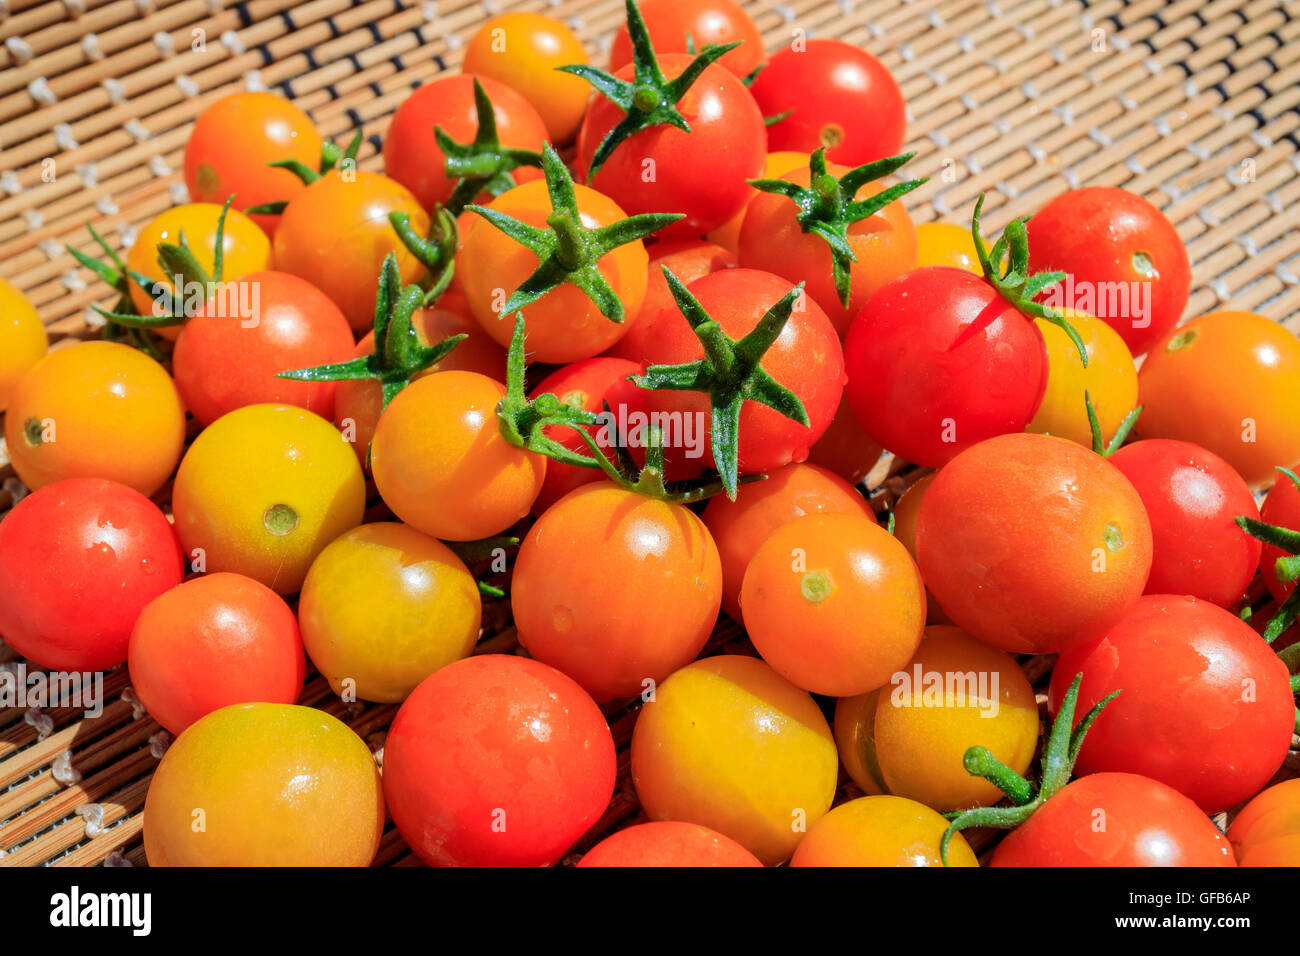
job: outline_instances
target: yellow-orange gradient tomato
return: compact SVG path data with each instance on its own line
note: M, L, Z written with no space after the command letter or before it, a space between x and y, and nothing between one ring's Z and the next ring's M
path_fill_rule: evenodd
M795 852L789 865L801 867L923 867L944 865L940 853L940 841L949 823L938 813L921 803L895 796L867 796L850 801L835 808L813 825ZM978 867L977 858L959 832L951 838L948 848L948 866Z
M6 409L10 396L19 378L47 352L48 336L36 310L16 287L0 278L0 413Z
M149 497L165 484L180 458L184 442L185 413L173 382L161 365L135 349L114 342L91 341L53 350L24 373L12 392L5 422L5 437L11 461L23 483L33 490L64 478L91 477L119 481Z
M794 170L807 165L809 158L808 154L796 151L773 151L766 155L764 170L760 179L777 179ZM726 249L735 255L738 251L741 227L749 204L744 207L729 220L706 236L708 240ZM758 196L760 192L754 189L751 198Z
M366 744L345 724L321 710L299 705L248 703L224 707L191 724L168 748L151 781L144 808L144 840L149 866L367 866L373 859L384 824L384 803L378 769Z
M1240 866L1280 866L1291 867L1300 866L1300 778L1292 778L1268 787L1246 804L1234 819L1226 833Z
M446 664L469 655L479 635L481 604L476 582L463 563L445 544L401 524L385 522L361 525L336 538L315 558L304 582L298 608L303 640L310 658L337 693L377 702L401 702L426 677Z
M510 444L502 437L494 412L506 389L499 382L474 372L448 371L421 378L399 392L380 416L371 446L371 465L377 491L400 520L432 537L460 541L476 540L500 533L524 517L540 492L546 471L546 458Z
M249 576L282 594L297 593L313 559L329 542L362 521L366 489L357 459L338 431L318 415L293 406L261 404L236 409L207 427L189 447L177 473L172 500L175 525L185 555L203 571L233 571Z
M916 267L947 266L964 269L976 275L984 275L978 258L971 228L948 223L931 222L916 225L917 253Z
M1076 348L1065 330L1043 319L1035 320L1047 347L1049 369L1047 386L1042 404L1026 430L1065 438L1090 448L1092 441L1084 394L1086 390L1096 410L1103 440L1109 441L1126 415L1136 407L1138 400L1138 373L1132 357L1122 337L1106 321L1069 309L1066 314L1083 341L1088 357L1087 368L1083 366Z
M983 746L1018 773L1025 774L1035 751L1039 730L1038 711L1033 689L1013 659L951 626L928 627L913 660L876 692L838 700L833 727L842 762L856 784L869 794L891 794L915 800L941 812L995 803L1004 796L992 783L965 772L963 755L970 746Z
M679 670L658 688L654 698L643 707L634 730L631 749L631 773L641 805L651 819L692 822L709 827L740 843L767 865L787 859L805 833L830 807L836 787L838 762L830 729L815 701L756 658L726 655L703 659Z

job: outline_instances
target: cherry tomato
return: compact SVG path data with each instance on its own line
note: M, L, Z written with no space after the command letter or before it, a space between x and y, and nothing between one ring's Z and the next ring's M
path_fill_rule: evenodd
M1233 520L1238 516L1258 518L1258 510L1247 485L1229 465L1213 453L1187 442L1154 439L1133 443L1119 449L1109 460L1130 480L1141 497L1152 526L1154 559L1144 593L1191 595L1229 609L1241 602L1260 562L1261 543L1241 530Z
M532 866L552 864L601 817L612 796L615 778L615 751L612 736L598 707L579 686L559 672L539 662L515 656L485 654L448 665L424 680L400 707L386 738L383 783L393 820L414 853L432 865Z
M164 727L176 735L207 714L229 705L253 701L293 705L302 693L305 670L304 648L293 612L280 596L260 583L238 574L220 572L191 579L153 599L141 612L131 634L128 659L132 685L145 709Z
M1261 510L1260 519L1266 523L1294 530L1300 530L1300 490L1289 478L1281 477L1270 491ZM1286 554L1282 549L1271 545L1257 545L1261 548L1258 565L1261 576L1269 592L1280 605L1294 591L1295 582L1283 583L1278 579L1275 562ZM1247 508L1236 513L1252 518L1255 513Z
M584 115L592 89L582 78L559 71L561 65L588 64L588 57L580 41L565 24L556 19L532 12L508 12L485 20L467 44L461 67L464 73L498 81L523 95L545 123L546 137L558 145L572 140Z
M1152 562L1152 532L1142 501L1128 479L1108 461L1066 440L1030 434L1017 434L991 439L969 448L941 470L926 491L917 520L916 548L923 579L954 624L988 644L1014 653L1051 653L1101 635L1121 619L1142 593Z
M907 272L882 287L853 320L845 346L849 401L860 424L875 441L909 462L930 467L940 467L964 449L993 436L1022 431L1038 411L1047 385L1048 361L1043 336L1032 320L1000 295L990 283L963 270L944 267L926 267Z
M19 377L48 352L48 336L36 311L17 288L0 278L0 413L5 410Z
M1280 767L1290 743L1295 711L1286 665L1250 626L1220 607L1192 597L1153 595L1144 597L1099 640L1064 651L1054 668L1050 704L1055 712L1073 676L1083 673L1077 713L1081 715L1113 690L1123 691L1097 718L1084 741L1076 767L1081 774L1111 771L1140 774L1171 786L1211 813L1230 808L1258 792Z
M729 0L646 0L638 5L656 52L660 54L682 54L700 50L709 44L723 45L737 41L741 44L716 61L740 78L745 79L764 59L762 36L748 13L738 4ZM632 62L632 46L627 28L624 24L616 33L610 51L610 70L615 71Z
M329 419L334 413L335 382L305 382L275 377L280 372L348 360L355 348L349 322L327 296L303 280L289 274L271 271L250 274L228 284L183 325L172 356L177 388L186 407L202 423L209 424L233 409L260 403L294 404Z
M1191 800L1162 783L1129 773L1098 773L1079 778L1059 791L997 845L990 866L1160 867L1177 866L1230 867L1235 865L1228 840Z
M273 703L243 703L222 708L193 723L168 748L151 780L144 808L144 842L149 866L367 866L374 859L386 815L380 777L371 752L357 734L336 718L316 708Z
M762 867L761 861L735 841L706 827L675 821L659 821L628 827L607 837L585 854L577 865L581 867Z
M744 207L723 224L710 232L705 238L730 252L733 256L738 253L741 229L746 211L754 198L761 194L759 190L754 189ZM767 179L777 179L801 167L806 167L809 162L809 155L802 152L784 150L766 153L764 168L760 178Z
M298 606L303 640L312 660L335 692L346 698L396 703L405 699L422 680L441 667L470 654L479 636L482 605L476 583L462 561L446 545L401 524L385 522L361 525L336 538L314 559L303 584Z
M883 685L912 658L920 642L926 614L924 590L916 565L904 547L871 519L852 514L812 514L786 522L764 540L747 565L740 597L746 630L759 653L778 673L802 689L832 697L865 693Z
M1227 832L1239 866L1300 866L1300 779L1292 778L1267 788L1254 798L1237 814Z
M724 67L715 63L705 68L675 106L690 127L690 133L666 123L640 130L623 140L590 179L590 185L608 196L630 214L658 212L682 213L686 217L660 231L661 236L699 236L724 224L748 202L753 192L747 180L757 178L764 168L764 120L744 83ZM623 109L599 94L590 105L577 137L577 168L585 181L596 151L608 133L627 117ZM658 61L665 78L673 81L695 59L689 54L660 54ZM633 70L630 63L614 72L619 79L632 80Z
M851 167L901 153L905 132L905 106L901 90L888 69L870 54L838 39L812 39L776 51L750 88L765 118L791 111L789 116L767 128L768 150L795 150L807 153L826 146L828 160Z
M944 865L940 852L940 841L949 823L938 813L921 803L895 796L878 795L858 798L836 807L814 824L796 849L790 863L791 867L924 867ZM948 866L978 867L978 860L961 834L955 834L948 845Z
M721 596L721 569L717 549L704 524L686 506L652 499L604 481L579 487L545 512L530 530L519 550L512 581L511 603L520 643L536 658L569 675L599 702L646 692L699 655L716 623ZM647 613L646 596L655 595L654 613ZM583 565L596 570L592 574L578 571Z
M893 507L892 511L895 522L893 533L905 547L914 560L917 560L916 543L916 527L921 505L927 490L936 473L931 472L921 477L905 490ZM926 592L927 604L927 622L934 624L951 624L951 621L938 605L927 586Z
M539 152L547 139L547 127L531 103L519 92L489 75L475 77L467 64L464 73L438 77L414 90L402 103L394 114L384 144L385 174L407 189L430 215L450 197L457 180L446 175L446 158L435 139L434 126L440 127L459 144L473 143L479 126L473 86L476 77L492 103L499 140L502 146ZM540 178L540 169L522 166L510 174L517 183ZM579 78L557 73L557 77L582 82Z
M1015 772L1025 774L1034 755L1039 735L1039 717L1034 691L1015 660L951 626L929 626L911 663L892 676L889 684L867 694L838 700L833 727L842 762L854 781L868 794L895 794L944 812L997 803L1004 796L992 783L965 772L963 755L970 746L984 746Z
M277 160L295 160L314 170L320 164L323 141L308 116L288 99L266 92L240 92L222 97L205 108L195 121L184 149L184 173L189 195L193 201L222 204L233 194L235 198L233 208L241 210L271 202L292 200L303 187L301 179L288 170L268 165ZM273 236L280 216L260 214L249 216L269 236Z
M807 292L827 313L841 338L847 333L851 320L883 285L916 266L915 228L900 200L891 203L877 213L848 227L848 244L858 260L849 269L850 297L848 307L841 305L834 283L830 246L817 234L804 232L796 217L800 208L788 197L763 192L748 204L739 239L739 261L743 268L770 271L794 282L805 281ZM782 176L786 180L808 186L810 173L807 164ZM856 197L863 200L882 191L878 183L868 182L859 189ZM849 168L828 163L827 172L840 178Z
M158 507L133 489L116 482L92 478L72 478L50 484L19 501L0 523L0 637L19 654L46 668L68 671L97 671L125 662L131 630L144 605L181 582L185 565L174 531Z
M769 866L788 858L807 828L827 813L835 794L838 765L831 732L815 701L756 658L725 655L698 660L673 674L641 710L634 729L631 748L631 772L640 804L651 819L698 823L732 838Z
M1058 270L1068 273L1066 283L1046 293L1047 301L1086 312L1106 321L1122 336L1134 357L1147 352L1176 325L1187 303L1191 277L1188 253L1173 224L1146 199L1116 187L1090 187L1066 192L1052 200L1028 221L1029 265L1031 272Z
M448 371L421 378L398 393L379 417L371 447L371 465L377 491L397 517L417 530L434 537L459 541L475 540L501 533L526 515L541 490L548 459L509 444L500 433L494 410L507 391L499 382L474 372Z
M1093 402L1103 438L1108 442L1138 401L1138 376L1136 367L1124 341L1108 324L1094 317L1071 311L1067 317L1082 339L1088 356L1088 365L1084 367L1074 344L1063 329L1043 319L1035 320L1047 347L1048 367L1047 385L1042 404L1026 429L1032 432L1055 435L1091 448L1092 440L1085 395Z
M298 276L326 294L341 310L357 333L373 326L377 284L385 256L395 253L403 286L415 282L425 269L403 245L388 218L393 211L408 214L411 228L420 236L429 233L430 219L414 196L402 185L390 177L359 170L328 172L306 187L285 210L275 236L274 253L276 269Z
M127 268L155 281L148 290L132 280L129 287L133 304L141 315L193 313L207 300L208 290L195 286L178 288L174 276L166 274L158 259L158 243L179 245L182 237L198 263L209 275L213 277L218 222L222 211L221 203L196 202L169 208L150 221L138 234L125 259ZM272 251L270 239L252 219L232 207L227 211L222 236L223 263L222 280L227 281L270 268ZM159 330L170 339L180 332L175 326Z
M1243 312L1217 312L1190 320L1151 350L1139 374L1139 391L1144 410L1137 429L1143 437L1161 437L1193 442L1224 458L1253 488L1270 484L1276 476L1275 467L1300 465L1300 341L1289 329L1260 315Z
M718 547L722 563L723 585L722 607L736 622L741 620L740 595L742 582L751 558L769 535L787 522L804 515L823 513L856 514L875 521L867 500L844 481L826 469L811 464L794 463L775 470L764 480L740 486L734 502L719 494L711 499L701 516Z
M515 313L503 318L498 314L507 297L537 269L537 254L486 222L477 223L464 237L457 265L473 316L495 341L508 347L515 325ZM563 283L524 308L529 356L534 361L561 364L595 356L614 344L629 328L627 321L619 324L604 316L594 302L573 284ZM648 259L643 243L636 239L610 251L598 261L598 268L622 303L627 317L635 316L644 299ZM542 229L552 208L544 181L533 181L510 190L493 200L488 207ZM584 227L600 228L626 218L624 211L610 199L580 184L573 186Z
M186 554L204 571L233 571L250 577L282 594L297 593L313 559L330 541L361 522L365 501L364 481L356 459L335 428L315 414L292 406L264 404L237 409L208 426L190 446L177 472L172 500L176 529Z
M90 340L57 349L36 363L20 378L11 395L5 422L5 439L12 464L25 485L33 490L66 478L95 477L121 482L148 496L154 494L168 479L180 458L185 438L185 413L175 386L161 365L143 353L122 344Z
M983 270L979 262L971 229L951 223L931 222L916 225L917 266L946 266L964 269L978 276L983 276Z
M847 394L843 396L833 419L826 431L810 450L808 461L830 470L848 482L855 485L863 481L879 459L884 450L864 432L854 415Z

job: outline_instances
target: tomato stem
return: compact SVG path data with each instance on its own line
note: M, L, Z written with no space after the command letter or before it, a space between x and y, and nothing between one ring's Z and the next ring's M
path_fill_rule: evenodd
M1300 578L1300 530L1269 524L1257 519L1245 516L1237 516L1234 520L1240 528L1248 534L1267 544L1277 547L1287 553L1275 561L1274 572L1280 583L1290 583ZM1300 617L1300 586L1292 591L1266 626L1262 636L1270 645ZM1288 468L1280 466L1276 469L1300 489L1300 475Z
M1096 410L1089 393L1085 390L1085 405L1091 433L1093 452L1104 458L1109 458L1121 447L1139 418L1144 406L1140 405L1130 411L1121 422L1109 442L1104 440Z
M499 195L516 185L511 171L523 167L542 168L542 155L534 151L507 147L500 143L494 107L477 77L472 81L478 128L471 143L461 144L452 139L439 125L434 128L435 141L446 158L444 166L447 177L457 181L444 206L455 217L481 193L486 192L493 196Z

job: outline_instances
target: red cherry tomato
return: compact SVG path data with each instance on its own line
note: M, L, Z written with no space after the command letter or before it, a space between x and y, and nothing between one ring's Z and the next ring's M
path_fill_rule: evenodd
M812 447L808 461L832 471L851 484L857 484L863 480L880 458L883 449L866 434L854 415L846 391L830 425L822 436Z
M132 685L149 714L175 735L205 715L230 704L252 702L295 704L302 692L306 660L296 618L283 598L259 582L238 574L221 571L182 583L151 601L142 611L131 634L128 658Z
M131 630L144 605L182 581L185 563L173 528L155 504L126 485L101 479L73 478L49 484L21 500L0 523L0 636L13 650L46 668L70 671L99 671L125 662Z
M1259 517L1266 523L1294 530L1300 530L1300 489L1288 477L1280 476L1278 480L1266 498ZM1262 546L1259 561L1259 571L1270 593L1279 604L1287 599L1296 586L1294 581L1283 583L1277 578L1276 561L1287 554L1281 549L1271 544ZM1251 511L1241 512L1251 517Z
M808 153L825 146L829 161L852 167L900 153L905 137L906 110L902 92L889 70L874 57L850 44L832 39L814 39L776 51L750 88L765 118L791 111L789 116L767 128L768 151L789 150Z
M1109 459L1131 481L1141 497L1152 526L1153 558L1145 594L1188 594L1227 608L1240 603L1259 563L1261 543L1241 530L1234 521L1235 516L1258 517L1258 510L1246 483L1222 458L1192 443L1154 439L1123 446Z
M762 867L761 861L737 842L707 827L681 821L660 821L635 825L619 831L604 839L584 855L577 866L584 867Z
M418 857L433 865L530 866L552 864L599 819L612 797L615 775L615 751L612 736L598 707L576 683L552 668L531 659L504 655L484 655L450 663L424 680L400 707L386 738L383 774L384 795L394 823Z
M657 54L688 53L693 48L698 51L711 44L723 45L739 41L740 45L716 61L743 80L765 58L762 37L753 21L741 6L731 0L645 0L639 7ZM610 52L610 71L617 70L632 62L632 47L627 27L623 25L616 34Z
M1187 251L1174 226L1154 205L1137 195L1115 187L1090 187L1066 192L1048 203L1028 221L1029 265L1032 272L1059 270L1067 272L1067 281L1045 294L1047 302L1056 296L1058 305L1074 308L1104 320L1122 336L1135 358L1146 352L1177 324L1187 303L1192 276Z

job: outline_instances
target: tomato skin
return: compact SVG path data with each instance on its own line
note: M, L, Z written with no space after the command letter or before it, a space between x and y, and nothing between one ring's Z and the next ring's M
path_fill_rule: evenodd
M1240 603L1260 563L1261 542L1242 531L1234 521L1235 516L1260 517L1255 501L1244 481L1222 458L1191 443L1152 439L1125 445L1109 459L1130 480L1141 497L1153 529L1153 560L1145 594L1188 594L1228 609Z
M757 196L762 195L758 189L752 189L750 196L744 207L723 224L710 232L704 237L709 241L727 250L734 256L738 254L741 230L744 218L749 206ZM783 150L767 153L761 179L777 179L799 168L808 166L810 156L803 152Z
M398 393L378 419L371 448L371 467L378 492L399 520L432 537L457 541L475 540L498 534L526 516L541 489L547 467L547 458L506 443L500 432L494 410L506 391L501 383L473 372L445 371L419 379Z
M1300 490L1289 478L1279 477L1278 481L1269 492L1260 513L1260 519L1266 523L1300 531ZM1258 565L1261 576L1271 596L1281 605L1295 588L1295 582L1282 583L1278 578L1276 570L1276 561L1287 553L1272 544L1260 544L1260 555ZM1243 511L1248 517L1254 514L1249 511Z
M1076 674L1083 673L1077 712L1081 716L1116 688L1123 691L1095 721L1079 753L1078 773L1127 772L1149 777L1175 788L1210 814L1232 807L1259 791L1281 765L1290 743L1295 711L1286 667L1273 651L1245 622L1218 606L1191 597L1154 595L1144 597L1099 640L1064 651L1054 668L1050 703L1054 712ZM1254 683L1255 696L1242 694L1248 680Z
M545 124L546 137L558 145L570 143L581 123L592 89L584 79L558 71L559 66L589 63L583 45L565 24L556 19L531 12L511 12L495 16L482 23L465 48L462 72L499 81L525 97Z
M1001 436L973 446L940 470L926 491L917 520L916 544L918 561L925 582L952 622L983 642L1012 653L1052 653L1101 635L1122 618L1143 592L1151 565L1152 541L1150 523L1139 495L1125 476L1106 460L1066 440L1027 433Z
M547 665L521 657L494 654L473 657L448 665L424 680L400 707L386 738L383 784L392 818L413 851L430 865L495 866L531 866L552 864L599 819L612 797L615 778L615 751L612 736L599 709L577 684Z
M1229 841L1191 800L1164 784L1131 773L1099 773L1081 777L1064 787L1000 842L989 865L994 866L1097 866L1122 867L1173 866L1235 867ZM1098 811L1105 813L1106 828L1097 828Z
M846 392L842 398L831 424L810 450L808 462L827 469L851 484L856 485L863 481L880 458L883 449L866 434L854 415Z
M729 0L648 0L638 5L657 54L689 54L688 34L697 51L711 44L723 45L739 41L740 45L716 61L742 80L764 59L762 36L750 16L740 5ZM610 51L609 70L616 71L632 62L632 47L627 27L623 24L615 35Z
M860 425L874 440L908 462L938 468L965 449L994 436L1023 431L1038 411L1047 386L1048 362L1042 334L1030 318L1006 302L988 282L960 269L930 266L907 272L885 285L853 320L845 345L849 400Z
M158 596L142 610L131 633L128 657L132 685L148 714L175 735L205 715L226 706L251 701L293 705L302 693L305 670L305 656L297 622L287 603L271 589L243 575L219 572L189 580Z
M213 298L183 325L172 356L177 388L187 409L202 423L209 424L233 409L260 403L293 404L329 419L333 414L336 382L303 382L275 377L280 372L348 360L355 347L348 321L328 297L303 280L289 274L271 271L248 274L230 284L228 302L256 303L250 316L236 315L220 300Z
M457 143L467 144L473 141L478 129L478 117L474 99L473 83L477 77L493 106L499 140L503 146L540 152L547 139L546 127L538 113L521 93L490 76L475 76L467 65L463 73L438 77L414 90L401 104L393 116L384 144L385 174L409 191L429 215L450 197L457 180L447 178L445 167L446 157L436 142L434 128L439 125ZM541 174L537 168L521 167L510 174L516 183L539 179Z
M740 266L775 273L795 282L805 281L807 292L829 316L841 338L847 334L851 321L881 287L916 266L915 228L901 201L894 201L876 214L852 224L848 230L848 245L858 259L849 269L850 295L848 307L841 304L835 287L830 247L819 235L804 232L796 217L800 209L787 197L763 192L748 204L739 239ZM783 179L808 186L810 172L806 164L786 174ZM857 198L865 199L882 191L878 183L866 183L858 190ZM848 167L829 164L828 172L838 177L848 172Z
M1228 839L1232 845L1239 866L1300 866L1300 779L1292 778L1268 787L1255 797L1237 814L1227 832Z
M284 211L274 239L275 269L298 276L326 294L346 316L352 329L358 333L373 327L378 277L387 254L395 253L402 285L416 282L425 269L401 242L387 217L395 211L409 215L411 228L419 235L427 235L431 221L417 200L402 184L384 175L353 169L345 179L342 170L325 174L306 187Z
M716 623L721 594L721 569L716 546L703 523L685 506L651 499L604 481L580 486L545 512L528 532L518 554L512 579L511 604L521 644L537 659L563 671L599 702L643 693L649 680L658 683L699 655ZM583 564L601 568L599 576L575 572ZM655 613L646 614L646 595L655 594Z
M271 202L291 200L305 185L289 170L268 165L277 160L297 160L313 170L319 167L323 142L309 117L289 100L267 92L240 92L220 98L205 108L195 121L184 151L184 177L192 201L221 204L234 193L233 209L241 210ZM272 238L280 216L258 214L249 217Z
M145 604L181 582L185 568L176 535L158 507L136 491L120 483L94 478L73 478L49 484L19 501L0 523L0 635L13 650L41 666L62 671L97 671L125 662L131 629Z
M690 134L667 123L644 129L624 139L589 181L592 187L607 195L629 214L668 212L683 213L685 218L660 230L656 235L697 237L724 224L748 202L753 192L747 180L757 178L764 168L764 120L747 88L727 69L715 63L706 68L676 105L690 127ZM576 167L585 182L593 157L606 134L626 117L624 111L604 96L594 97L578 134ZM669 81L679 75L694 58L686 54L661 54L658 64ZM631 80L634 72L629 64L614 73L620 79ZM648 170L653 168L653 178L647 181Z
M34 364L19 380L11 396L5 422L5 438L12 465L26 486L34 490L65 478L92 477L122 482L149 497L165 484L181 456L185 435L185 412L175 386L161 365L142 352L115 342L91 340L55 350Z
M1216 312L1189 320L1151 350L1139 374L1139 391L1144 410L1137 429L1142 438L1167 438L1193 442L1225 459L1253 489L1269 485L1277 476L1276 467L1300 465L1300 338L1280 324L1257 314L1244 312Z
M717 832L695 824L673 821L660 821L630 826L604 839L584 855L577 865L581 867L759 867L763 865L754 855L733 840Z
M1187 251L1172 223L1146 199L1116 187L1090 187L1064 192L1038 211L1027 223L1030 272L1061 270L1073 277L1073 301L1066 301L1070 287L1062 285L1054 295L1062 300L1053 304L1080 309L1107 321L1124 339L1134 357L1147 352L1176 325L1187 303L1192 276ZM1130 302L1126 315L1109 315L1110 296L1101 292L1112 288L1109 283L1144 283L1128 289L1150 288L1149 315L1137 316ZM1147 255L1153 275L1134 258L1141 253ZM1053 291L1047 291L1045 301L1053 302Z
M701 517L717 545L722 563L723 585L722 609L737 622L741 621L740 594L745 572L752 557L766 538L785 523L803 515L823 513L857 514L874 522L874 514L865 498L840 478L822 467L804 463L793 463L773 471L765 480L741 486L734 502L719 494L710 499Z
M983 276L983 269L979 261L972 232L970 227L940 222L929 222L916 225L917 255L916 266L945 266L964 269L978 276Z
M1042 403L1026 429L1035 433L1056 435L1090 448L1092 441L1085 394L1092 400L1103 437L1108 441L1138 402L1138 374L1131 355L1121 337L1104 321L1082 313L1070 311L1067 316L1083 341L1089 364L1084 368L1074 343L1063 329L1043 319L1034 320L1045 341L1048 360L1047 386Z
M298 609L304 643L312 660L338 695L350 688L358 699L382 702L401 702L422 680L442 666L469 655L479 637L482 602L474 579L462 561L444 544L396 522L364 523L335 539L314 559L303 584Z
M48 349L48 336L36 310L16 287L0 278L0 413L6 409L11 395L18 381L25 372L45 355Z
M825 146L829 161L852 167L901 153L907 119L901 90L889 70L873 56L845 42L831 39L808 39L801 50L789 45L775 52L750 89L764 116L773 116L792 109L791 115L767 128L768 150L795 150L808 153ZM864 115L873 118L868 124L861 121Z
M814 824L796 849L790 863L790 867L941 867L945 865L940 854L940 842L948 823L942 816L923 804L902 797L877 795L857 798L836 807ZM948 848L948 867L978 867L978 861L962 834L953 835Z
M794 811L801 810L810 826L829 809L835 793L838 763L829 727L813 699L779 676L766 663L751 657L724 655L701 659L674 673L642 708L634 729L631 748L631 773L640 803L651 820L677 820L704 825L735 840L769 866L788 858L803 835L791 828Z

